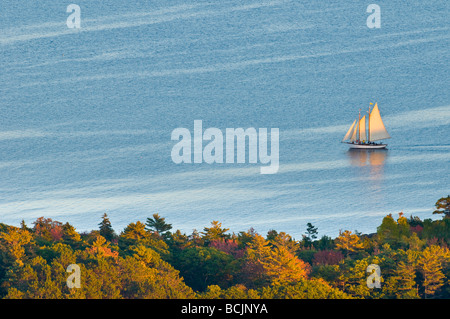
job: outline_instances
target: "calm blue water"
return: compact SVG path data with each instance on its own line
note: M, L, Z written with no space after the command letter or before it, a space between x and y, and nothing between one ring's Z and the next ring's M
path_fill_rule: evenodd
M96 229L103 213L108 214L118 233L130 222L143 221L157 212L176 228L190 234L193 229L201 230L216 219L233 232L245 231L252 227L262 235L271 229L287 232L299 240L309 221L318 227L319 235L336 236L340 229L374 232L386 214L401 212L423 218L441 218L431 214L437 199L449 194L450 132L449 4L444 1L381 1L381 30L366 27L366 5L356 1L230 1L72 1L81 7L81 29L68 29L66 7L73 2L3 0L0 12L0 222L18 225L23 218L29 225L40 215L72 224L80 231ZM259 175L260 164L209 164L175 165L171 159L171 131L179 126L193 129L194 119L202 119L204 128L280 128L280 171L274 175ZM361 108L365 111L371 102L377 102L390 136L388 152L350 152L340 141Z

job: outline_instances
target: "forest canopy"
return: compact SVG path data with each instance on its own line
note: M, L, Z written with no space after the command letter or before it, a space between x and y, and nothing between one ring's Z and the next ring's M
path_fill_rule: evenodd
M218 221L213 221L199 233L196 229L189 235L176 230L162 217L155 213L144 222L132 222L119 233L115 231L106 213L101 216L97 229L79 234L71 224L40 217L30 227L23 222L18 227L0 223L0 298L13 299L29 298L66 299L139 299L143 298L160 299L196 298L201 299L286 299L417 299L427 298L446 299L450 297L450 218L449 211L450 195L437 200L435 214L441 214L442 219L421 219L416 216L407 217L402 213L384 216L375 234L363 234L342 229L336 239L324 235L319 238L320 230L309 222L302 237L298 241L286 233L271 230L265 235L258 234L254 229L233 234ZM380 288L370 288L367 277L375 275L367 272L368 265L378 265ZM68 285L69 277L73 276L68 270L69 265L76 265L79 272L79 286Z

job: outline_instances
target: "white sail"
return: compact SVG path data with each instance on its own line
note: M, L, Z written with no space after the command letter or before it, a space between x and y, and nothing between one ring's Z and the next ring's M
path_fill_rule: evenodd
M357 131L358 125L355 125L354 129L353 130L352 135L350 139L351 142L355 142L357 139ZM356 120L355 121L356 123Z
M348 140L350 137L352 133L352 131L355 125L356 121L357 120L355 120L348 131L347 132L342 141Z
M391 137L390 136L387 131L381 118L377 104L376 102L375 106L369 116L369 141L375 141L384 139L388 139Z
M360 119L359 124L359 140L362 141L366 141L366 120L365 115Z

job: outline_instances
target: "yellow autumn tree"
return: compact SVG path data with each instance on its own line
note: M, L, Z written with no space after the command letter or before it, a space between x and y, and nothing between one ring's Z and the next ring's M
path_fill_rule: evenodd
M25 255L25 250L24 246L30 243L32 239L32 234L26 230L14 227L10 227L6 232L0 232L0 242L6 251L7 255L11 258L13 262L17 262L19 265L23 265L23 259Z
M416 266L419 252L414 250L408 250L404 253L405 255L405 260L399 261L392 277L391 277L395 284L395 294L397 298L406 298L408 299L419 298L417 287L416 278Z
M310 271L310 266L294 255L284 246L271 247L267 241L261 235L256 235L253 241L249 246L247 250L247 262L248 270L251 274L253 278L261 283L265 281L274 284L279 284L298 281L298 280L306 278Z
M336 238L335 243L337 248L343 250L347 252L347 254L356 252L357 251L364 248L364 246L360 239L356 234L352 234L352 232L347 230L343 231L345 232L339 231L339 236Z
M270 251L270 255L265 259L261 260L262 264L267 274L271 279L272 284L281 284L289 282L296 282L302 279L306 278L310 271L309 265L304 262L300 259L295 256L284 246L280 246L275 248Z
M444 276L443 270L444 266L450 262L450 253L449 249L445 247L441 247L437 245L433 245L428 247L424 250L419 258L418 262L419 268L423 276L423 284L425 296L434 295L438 289L444 285L445 274Z

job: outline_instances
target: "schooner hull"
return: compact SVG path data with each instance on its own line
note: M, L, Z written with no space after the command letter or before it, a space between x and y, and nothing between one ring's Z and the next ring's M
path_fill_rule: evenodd
M346 143L348 144L350 148L355 149L382 149L386 148L387 144L362 144L350 143Z

